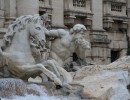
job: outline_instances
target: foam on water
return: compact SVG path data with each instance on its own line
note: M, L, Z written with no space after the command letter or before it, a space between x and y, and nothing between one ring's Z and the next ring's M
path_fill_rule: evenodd
M58 97L54 96L50 96L46 93L48 93L44 86L40 86L35 84L31 84L27 85L21 80L17 79L0 79L0 84L1 88L0 91L1 89L0 96L1 94L0 98L1 97L3 96L2 100L73 100L71 99L66 97L60 96ZM39 96L35 95L32 94L34 93L31 93L29 94L28 90L31 90L35 93L33 94L37 94L37 92ZM19 95L18 92L22 93L22 95L21 95ZM5 97L9 96L8 97L8 98Z
M13 96L14 95L20 95L21 96L27 93L27 90L26 85L23 81L19 79L7 78L2 78L4 79L0 79L0 97L8 97L8 98Z
M48 95L45 95L45 96L34 96L34 95L26 95L26 96L15 96L14 98L11 99L2 98L2 100L70 100L69 98L65 98L65 97L54 97L54 96L48 96ZM71 100L73 100L71 99Z

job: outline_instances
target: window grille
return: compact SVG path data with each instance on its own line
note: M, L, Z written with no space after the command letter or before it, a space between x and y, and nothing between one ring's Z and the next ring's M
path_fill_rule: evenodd
M44 2L44 0L40 0L38 1Z
M73 0L73 6L78 7L86 7L86 0Z
M120 12L122 11L122 5L120 4L112 3L111 6L111 11L115 11Z

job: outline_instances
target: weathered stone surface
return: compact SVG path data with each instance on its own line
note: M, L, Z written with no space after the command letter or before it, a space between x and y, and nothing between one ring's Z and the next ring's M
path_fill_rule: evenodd
M83 85L85 86L82 92L82 96L88 98L90 98L98 100L126 100L130 99L129 93L127 89L127 85L130 83L129 81L128 72L126 71L113 72L111 71L103 71L105 72L100 72L96 74L86 77L82 80L81 84L85 84Z
M96 65L88 66L84 67L76 72L74 76L73 74L74 80L73 82L84 86L84 88L81 94L82 94L83 97L88 98L99 100L126 100L130 99L130 96L126 86L130 84L129 70L130 66L130 56L125 56L112 63L108 65Z
M41 83L42 83L42 79L38 76L35 78L31 78L31 76L28 80L28 82Z
M104 70L121 71L129 71L130 73L130 56L126 56L122 57L114 62L107 65L96 65L86 66L76 72L75 77L76 81L78 79L81 79L85 77L90 76L96 73L102 72Z

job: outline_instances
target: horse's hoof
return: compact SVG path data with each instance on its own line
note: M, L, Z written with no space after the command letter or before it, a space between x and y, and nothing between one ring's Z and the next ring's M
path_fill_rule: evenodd
M56 85L56 88L57 90L62 88L62 86L60 85Z
M72 86L68 84L63 84L63 87L68 88L66 89L72 90Z
M57 84L55 85L59 85L62 86L62 82L57 78L55 80L54 78L54 82Z

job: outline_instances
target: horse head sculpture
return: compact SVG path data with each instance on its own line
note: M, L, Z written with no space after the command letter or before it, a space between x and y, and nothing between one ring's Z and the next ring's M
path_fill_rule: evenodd
M16 21L15 21L10 25L9 26L7 33L5 35L3 41L4 39L4 45L5 43L4 47L5 46L9 45L8 46L15 41L14 39L15 34L20 34L16 36L20 36L21 40L20 38L21 41L23 37L24 39L25 37L24 41L25 39L30 40L30 37L33 37L35 39L35 43L36 42L40 45L44 45L44 42L46 42L45 35L43 27L43 23L38 14L34 15L33 16L31 15L22 16L16 19Z

